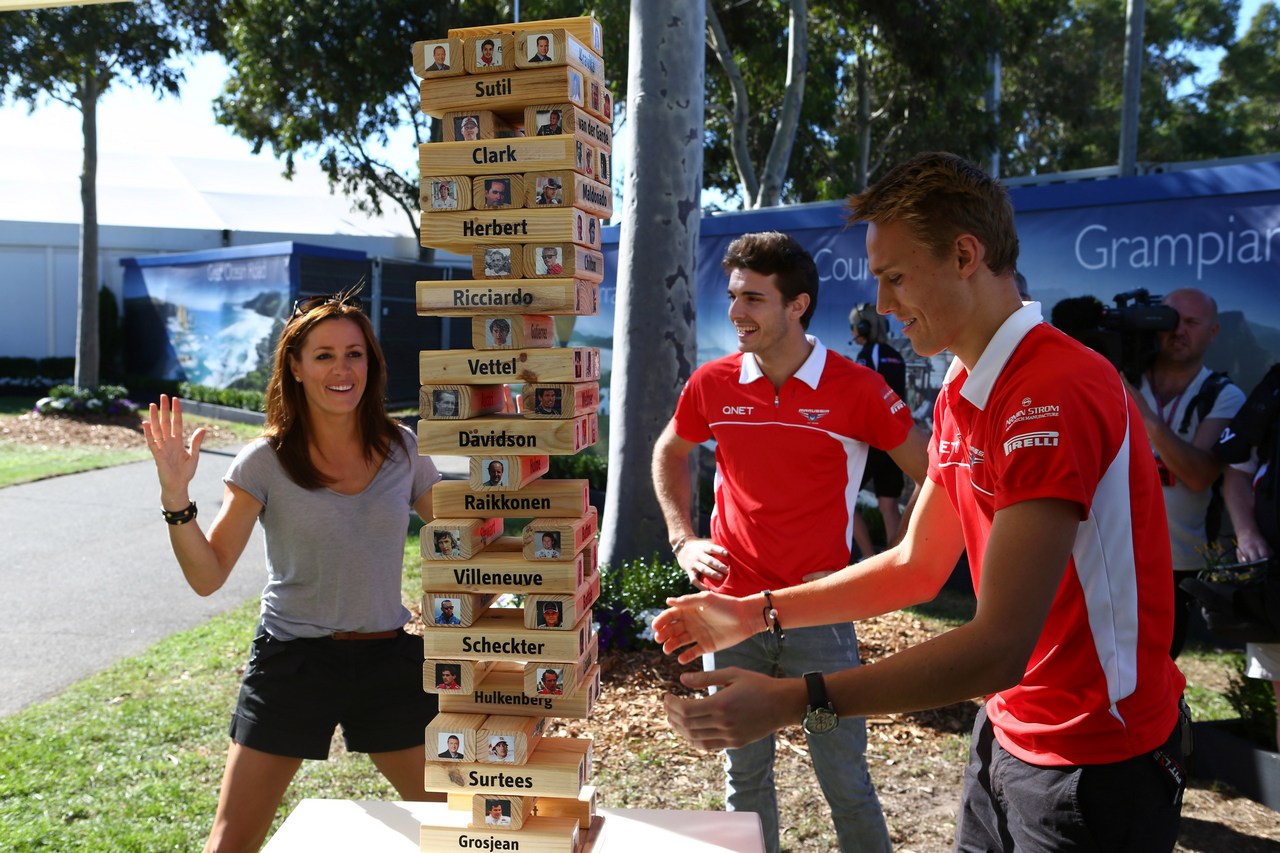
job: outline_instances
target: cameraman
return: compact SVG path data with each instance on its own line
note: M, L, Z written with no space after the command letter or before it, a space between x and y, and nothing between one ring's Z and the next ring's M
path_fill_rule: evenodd
M1207 542L1206 518L1213 496L1212 487L1222 471L1222 464L1211 451L1218 437L1244 402L1244 393L1223 374L1211 373L1204 365L1204 356L1219 330L1216 301L1198 289L1182 288L1169 293L1162 302L1176 311L1180 320L1173 330L1158 333L1159 349L1152 367L1143 376L1140 392L1135 395L1161 478L1170 535L1175 603L1175 621L1171 652L1175 659L1184 646L1193 597L1178 587L1179 578L1205 567Z
M1280 365L1275 365L1254 390L1213 449L1215 456L1228 466L1224 474L1223 492L1237 538L1237 559L1241 562L1250 562L1274 556L1280 548L1280 502L1277 490L1280 485ZM1245 648L1248 662L1247 676L1271 681L1276 696L1280 700L1280 643L1248 643ZM1275 734L1280 743L1280 720Z

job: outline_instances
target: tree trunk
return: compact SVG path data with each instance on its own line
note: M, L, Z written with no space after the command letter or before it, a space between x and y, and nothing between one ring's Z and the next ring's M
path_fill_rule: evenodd
M98 79L93 68L84 73L79 101L82 113L83 145L83 168L81 180L82 219L79 244L79 285L77 311L76 359L74 380L77 388L96 389L99 384L99 238L96 202L97 141L96 136L96 107L100 92Z
M859 192L866 189L869 184L869 171L870 151L872 140L870 125L871 121L870 98L866 51L870 48L864 43L863 50L858 53L856 61L856 99L857 131L860 141L856 167L855 184Z
M791 0L790 7L788 59L785 95L776 125L773 138L762 175L759 196L754 206L758 208L777 206L780 202L803 101L807 68L807 0Z
M749 98L741 71L734 57L711 0L707 0L705 5L709 34L708 43L727 77L733 97L733 109L730 127L731 148L735 165L738 172L744 207L752 208L759 193L759 184L748 148Z
M671 416L680 391L696 365L695 316L696 263L700 221L704 120L704 58L705 6L703 0L632 0L627 113L631 129L626 156L629 167L625 186L619 254L610 399L609 482L602 525L600 561L617 567L627 560L667 551L666 527L652 487L650 464L654 443Z

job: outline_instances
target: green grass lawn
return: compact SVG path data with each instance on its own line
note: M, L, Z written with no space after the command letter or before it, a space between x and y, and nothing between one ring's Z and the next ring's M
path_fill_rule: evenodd
M202 848L215 810L227 744L226 731L258 613L257 601L161 641L141 656L118 663L49 700L0 720L0 849L7 851L190 851ZM347 755L337 740L328 762L305 762L282 804L276 825L305 797L394 800L399 797L364 755ZM404 600L416 601L421 591L420 554L416 531L405 546Z
M21 483L149 459L150 455L139 433L136 447L121 449L100 448L88 446L45 446L0 439L0 488ZM0 427L7 420L30 411L34 400L20 401L26 399L0 397ZM219 425L234 432L242 440L247 442L261 433L260 426L217 421ZM184 421L189 431L200 425L211 423L210 419L196 416L187 416Z
M34 447L29 444L0 440L0 487L38 480L53 476L75 473L137 461L149 458L149 452L142 446L132 450L111 450L83 447Z

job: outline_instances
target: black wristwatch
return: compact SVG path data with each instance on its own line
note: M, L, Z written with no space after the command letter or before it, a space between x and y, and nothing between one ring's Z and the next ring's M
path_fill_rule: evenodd
M827 695L823 673L814 671L804 674L809 697L809 704L803 719L804 730L809 734L825 734L835 729L839 722L839 717Z

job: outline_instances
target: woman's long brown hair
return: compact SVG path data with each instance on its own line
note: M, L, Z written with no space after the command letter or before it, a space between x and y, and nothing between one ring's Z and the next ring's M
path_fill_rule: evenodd
M288 380L293 376L289 358L299 358L308 336L318 324L335 319L347 319L357 324L364 338L368 364L366 385L357 410L359 437L367 462L386 458L398 436L396 422L385 413L387 376L385 359L369 319L361 310L355 296L358 286L352 290L327 298L308 308L306 303L300 303L282 331L276 350L272 374L267 387L264 436L276 452L287 475L302 488L317 489L334 482L316 467L309 452L312 435L305 392L301 383Z

